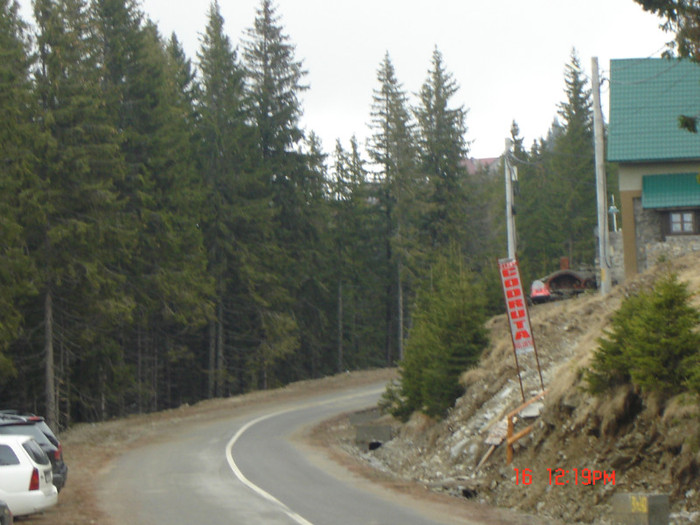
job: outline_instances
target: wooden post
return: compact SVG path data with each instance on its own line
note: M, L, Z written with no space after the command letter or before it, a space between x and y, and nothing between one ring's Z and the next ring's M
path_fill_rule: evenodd
M52 428L57 429L57 419L55 380L54 357L54 350L53 341L54 337L53 328L53 318L52 291L48 287L44 299L44 342L45 376L46 422Z
M544 397L547 392L548 391L544 390L543 391L518 407L506 415L507 425L506 452L507 450L507 464L511 464L513 459L514 452L513 448L513 444L530 433L533 429L535 425L531 425L514 435L514 423L513 418L524 409L536 401Z
M507 419L508 426L507 435L507 464L511 464L513 459L513 453L514 453L513 449L512 442L510 442L510 438L513 434L514 430L514 425L513 418L509 415Z

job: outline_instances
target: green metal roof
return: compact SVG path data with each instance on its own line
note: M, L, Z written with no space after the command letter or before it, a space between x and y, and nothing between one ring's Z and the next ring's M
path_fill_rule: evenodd
M700 207L700 184L698 173L684 173L682 174L669 174L644 176L642 180L642 204L643 208L668 208L691 207Z
M615 162L640 162L700 159L700 134L695 134L679 128L678 119L680 115L700 116L700 65L692 62L673 59L611 59L610 78L610 105L608 153L608 160Z

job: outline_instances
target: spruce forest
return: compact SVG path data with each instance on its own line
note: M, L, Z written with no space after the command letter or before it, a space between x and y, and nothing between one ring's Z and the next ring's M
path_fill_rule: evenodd
M261 0L255 17L239 43L230 40L216 0L211 5L196 57L187 57L176 36L164 37L135 0L33 0L33 21L22 20L15 0L0 0L0 392L3 406L41 413L56 427L166 408L350 370L395 365L403 359L417 307L440 302L439 289L450 293L450 270L466 292L479 295L478 320L503 309L496 259L505 256L503 168L468 173L465 161L469 156L468 110L452 101L459 87L436 47L422 86L403 88L388 51L378 63L366 144L354 139L325 153L313 132L300 128L301 95L307 88L304 67L273 0ZM579 266L594 262L595 193L590 85L574 51L563 71L562 101L549 134L526 147L515 122L510 132L520 176L516 198L519 256L524 283L557 269L563 255ZM431 295L434 271L439 262L439 284Z

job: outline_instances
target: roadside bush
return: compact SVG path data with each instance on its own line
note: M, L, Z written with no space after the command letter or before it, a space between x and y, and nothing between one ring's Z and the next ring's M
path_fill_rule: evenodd
M700 392L700 312L690 304L691 295L685 283L679 282L676 274L671 274L658 281L652 290L642 292L625 300L612 319L612 326L599 341L599 347L595 352L591 366L585 376L590 392L599 393L621 383L631 383L647 392L656 392L668 397L688 389Z
M406 343L404 359L399 365L400 379L398 383L390 386L384 396L384 406L396 417L405 420L415 411L419 410L433 417L442 417L464 391L459 382L460 374L477 363L482 352L488 343L488 335L484 325L486 319L483 293L480 286L475 283L474 275L463 267L457 257L443 258L432 268L430 281L418 292L413 317L413 325Z

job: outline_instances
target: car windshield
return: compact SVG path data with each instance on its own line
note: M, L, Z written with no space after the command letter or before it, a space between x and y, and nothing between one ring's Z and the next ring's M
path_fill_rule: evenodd
M47 436L47 438L56 446L58 446L59 442L56 436L45 421L39 421L34 424Z

